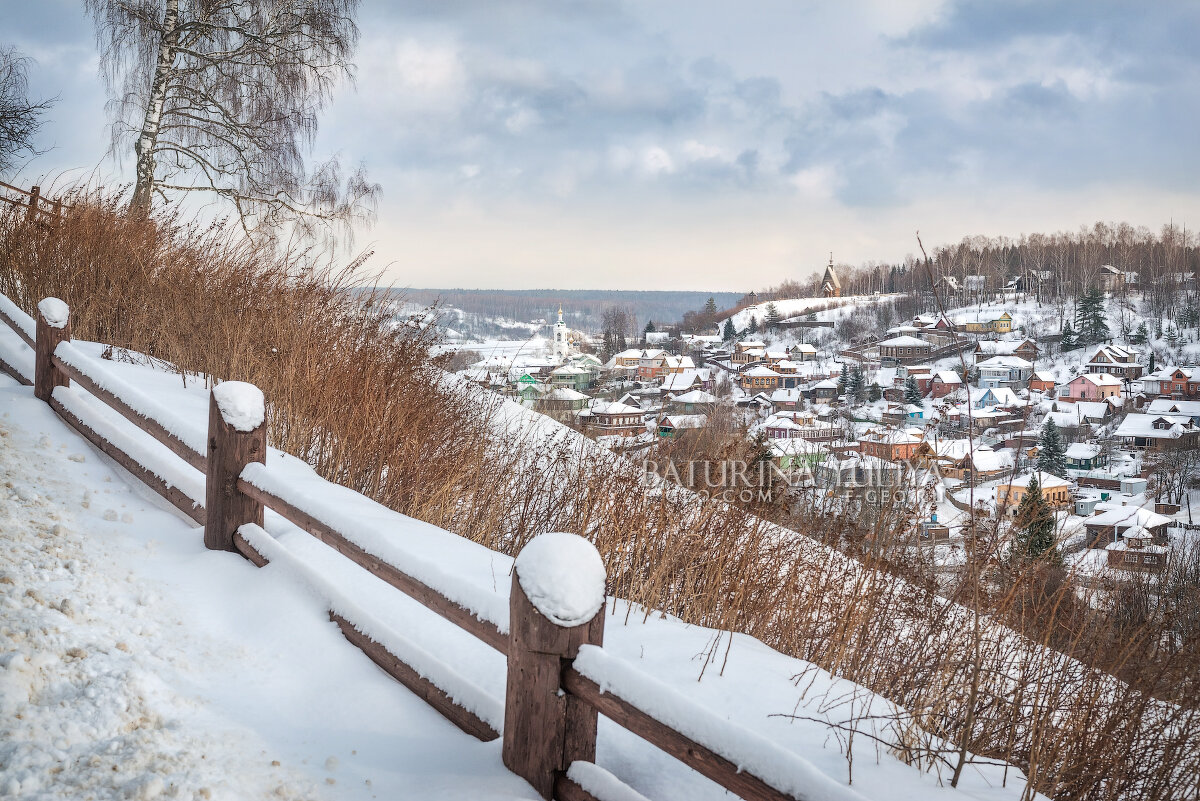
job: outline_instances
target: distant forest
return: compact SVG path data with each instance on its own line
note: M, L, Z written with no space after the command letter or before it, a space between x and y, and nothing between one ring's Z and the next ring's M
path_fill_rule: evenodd
M565 319L572 328L591 332L603 330L603 312L614 307L624 309L632 323L629 335L639 331L650 321L659 324L681 320L687 310L704 307L709 297L714 298L718 307L731 307L742 295L729 292L583 290L540 289L526 290L409 289L394 290L408 302L423 306L438 305L457 308L465 312L487 318L504 318L520 322L530 322L541 319L551 323L561 303Z

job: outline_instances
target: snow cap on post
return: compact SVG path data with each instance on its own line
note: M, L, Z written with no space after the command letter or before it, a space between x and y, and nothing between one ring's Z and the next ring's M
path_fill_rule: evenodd
M259 427L265 418L265 400L262 391L253 384L237 381L227 381L213 387L212 392L225 423L242 432L249 432Z
M68 305L60 299L53 297L46 297L38 303L38 310L40 315L51 328L62 329L68 324L70 313Z
M554 532L537 536L525 546L515 560L515 570L521 588L535 608L551 622L564 627L574 627L589 622L604 605L606 572L600 554L591 542L575 534Z

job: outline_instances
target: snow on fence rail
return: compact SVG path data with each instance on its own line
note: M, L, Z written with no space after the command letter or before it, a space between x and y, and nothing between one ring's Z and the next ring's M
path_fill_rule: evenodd
M492 551L424 523L415 537L388 537L399 521L415 522L349 489L312 477L321 486L296 486L295 477L267 467L263 397L255 387L230 381L211 392L207 435L134 386L114 376L72 344L69 308L56 298L42 301L36 322L0 294L0 319L35 351L31 376L26 353L17 353L0 337L0 369L34 388L34 394L117 463L202 526L207 548L237 552L260 567L279 559L326 596L331 620L373 661L467 733L486 741L502 736L503 763L548 799L596 801L641 797L595 763L598 713L603 715L744 799L858 799L862 796L821 773L806 760L713 713L603 650L605 568L592 544L572 534L542 534L516 557L508 600L444 566L446 548L466 562ZM435 655L371 618L283 548L262 528L267 507L437 614L508 657L504 707ZM122 430L107 411L113 410L172 453L178 461Z

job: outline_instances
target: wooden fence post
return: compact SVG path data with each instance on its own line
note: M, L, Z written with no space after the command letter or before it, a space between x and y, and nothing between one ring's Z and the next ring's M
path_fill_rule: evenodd
M36 323L34 396L48 403L55 387L60 386L69 386L70 381L67 375L54 365L52 357L56 348L60 342L72 340L72 329L69 308L64 302L56 298L46 298L39 303Z
M597 711L561 689L562 675L583 644L602 645L604 621L604 567L593 545L582 538L565 534L546 534L534 539L522 552L514 566L510 602L510 638L502 751L503 764L527 781L547 800L553 797L555 781L563 775L573 760L595 761ZM574 548L582 557L578 569L561 578L561 585L576 586L598 579L598 608L580 624L564 627L548 617L541 598L536 606L521 584L522 559L546 538L568 538L579 542Z
M29 205L26 215L26 220L31 222L35 219L38 201L40 194L40 186L31 186Z
M214 387L211 393L208 441L208 458L206 478L206 518L203 542L208 549L238 552L233 538L239 526L250 523L264 525L264 509L261 503L248 497L238 489L237 482L242 470L252 462L265 463L266 452L265 423L262 394L256 387L240 382L225 382Z

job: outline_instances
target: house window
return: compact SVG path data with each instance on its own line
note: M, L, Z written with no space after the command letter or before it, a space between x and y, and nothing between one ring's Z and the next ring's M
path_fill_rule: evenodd
M1139 554L1125 553L1123 562L1128 563L1137 564L1139 561Z
M1158 560L1157 556L1147 555L1142 558L1142 563L1148 565L1153 564L1157 564Z

